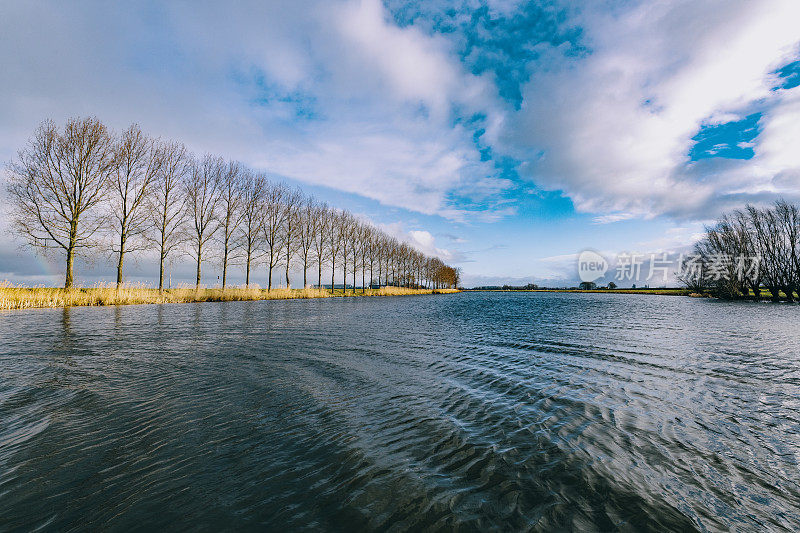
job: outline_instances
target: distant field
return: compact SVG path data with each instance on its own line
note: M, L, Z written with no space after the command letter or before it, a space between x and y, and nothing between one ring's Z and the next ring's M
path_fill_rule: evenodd
M439 294L458 292L454 289L415 289L396 287L382 287L378 289L366 289L363 293L360 289L336 290L332 294L330 290L318 289L275 289L268 291L258 288L228 288L224 290L216 288L202 288L198 290L184 287L160 292L156 289L132 286L124 286L118 290L114 287L75 288L68 290L57 288L35 287L17 287L6 284L0 286L0 309L56 308L61 307L144 304L181 303L219 301L239 301L367 296L389 296Z
M522 289L518 290L510 289L466 289L469 291L492 292L556 292L579 293L605 293L628 294L663 295L688 296L693 292L687 289L671 288L663 289L595 289L591 290L569 289Z
M569 289L465 289L466 291L483 292L555 292L578 293L605 293L628 294L655 295L683 296L706 297L712 297L711 293L697 293L689 289L681 288L674 288L652 289L595 289L591 290ZM772 295L770 291L765 289L761 289L759 299L764 300L768 300L772 299ZM779 292L779 298L785 299L786 295L782 292ZM752 289L747 296L750 300L754 295Z

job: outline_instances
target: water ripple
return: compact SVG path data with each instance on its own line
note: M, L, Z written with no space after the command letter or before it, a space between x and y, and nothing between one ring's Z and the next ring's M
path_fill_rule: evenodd
M0 315L0 530L156 529L229 530L251 529L604 530L800 530L800 331L796 326L796 307L621 295L472 293L441 297L251 302L22 311Z

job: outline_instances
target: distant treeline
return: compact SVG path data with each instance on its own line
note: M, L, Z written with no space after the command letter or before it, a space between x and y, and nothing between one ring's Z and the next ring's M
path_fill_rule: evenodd
M785 299L792 302L799 297L800 283L800 211L797 206L780 199L770 206L761 208L750 205L722 216L714 226L706 228L706 235L695 245L695 254L681 266L681 278L687 287L697 292L707 292L722 298L762 298L762 288L767 290L773 300Z
M190 256L196 265L196 287L200 287L202 262L211 256L222 264L222 287L226 287L230 265L242 265L248 287L256 265L264 266L267 289L273 287L273 271L282 268L287 288L290 284L290 270L295 267L303 270L304 286L308 286L308 270L316 265L316 285L323 286L323 269L330 269L332 288L338 268L343 283L371 285L442 288L457 287L460 271L424 254L344 210L335 209L298 190L270 181L265 174L213 155L195 157L181 143L150 138L135 124L117 135L95 118L74 118L60 130L52 120L43 122L9 167L8 191L12 206L14 228L27 243L43 251L63 253L66 261L65 289L73 286L73 267L76 256L100 245L110 246L117 263L117 288L123 281L123 269L127 255L151 249L159 255L159 289L163 290L166 261Z
M471 290L481 290L486 291L493 290L518 291L535 290L540 288L536 284L530 283L523 286L514 286L506 284L501 286L497 285L483 286L475 287Z

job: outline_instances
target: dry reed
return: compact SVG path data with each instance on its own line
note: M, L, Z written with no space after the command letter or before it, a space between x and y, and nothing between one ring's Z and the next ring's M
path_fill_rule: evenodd
M222 289L218 288L207 288L181 287L162 291L141 285L125 284L119 290L113 285L100 285L89 288L75 288L67 290L59 288L39 287L21 287L4 282L0 284L0 309L56 308L61 307L115 305L235 301L321 298L351 296L392 296L448 293L459 292L453 289L430 290L395 287L383 287L376 289L336 290L332 295L330 290L312 288L298 289L273 289L269 291L256 287L247 288L239 287Z

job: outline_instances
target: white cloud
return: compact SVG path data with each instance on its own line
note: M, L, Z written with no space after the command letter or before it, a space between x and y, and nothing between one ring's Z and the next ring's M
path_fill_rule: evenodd
M759 167L766 176L776 176L782 173L800 173L800 90L796 89L792 91L779 91L780 101L762 121L762 131L757 140L756 152L758 156L754 160L754 166ZM797 192L800 188L800 179L793 182L782 182L782 189Z
M480 158L467 128L452 125L451 106L458 105L464 112L492 107L492 83L465 71L444 38L425 35L413 27L400 28L390 23L384 7L376 0L342 2L309 1L293 5L241 3L223 5L170 4L148 13L132 7L86 10L67 6L11 5L0 26L4 41L15 45L0 47L0 154L8 160L42 119L94 114L117 129L135 121L152 134L181 139L195 151L217 153L302 182L324 185L418 212L461 218L469 214L449 203L448 193L479 178L488 181L495 170Z
M634 218L634 215L631 213L618 213L612 214L598 216L593 218L593 224L608 224L621 221L628 220Z
M426 230L407 230L404 223L400 222L386 224L378 224L378 227L395 238L410 245L419 251L429 256L438 257L444 261L450 263L458 263L464 261L464 257L461 252L437 246L436 237Z
M449 249L443 248L437 246L435 237L429 232L425 230L412 230L408 232L410 244L420 251L427 255L437 257L448 263L460 262L464 260L463 256L459 253Z
M443 37L427 36L413 26L400 28L389 22L385 9L379 0L362 0L344 5L335 15L335 26L344 38L348 67L360 75L359 83L376 83L378 89L389 93L403 101L414 103L423 102L437 118L447 119L452 104L456 102L483 102L486 94L491 93L492 87L480 78L466 75L459 64L453 60L448 41Z
M696 169L688 161L692 140L701 125L726 122L760 98L783 100L783 96L770 91L769 73L798 52L800 4L792 0L733 3L713 0L654 3L642 3L623 13L587 9L581 20L591 53L578 60L553 57L551 70L536 75L524 89L525 106L509 123L504 138L513 153L525 160L524 172L542 186L566 191L580 211L645 216L667 213L694 216L710 216L707 206L719 203L729 196L756 195L769 187L770 174L796 162L785 160L799 137L785 137L797 112L784 102L769 109L763 118L764 132L756 141L756 152L766 154L747 163L706 162Z
M434 248L434 244L435 238L430 232L422 230L413 230L409 232L409 233L413 240L421 247L429 249Z

